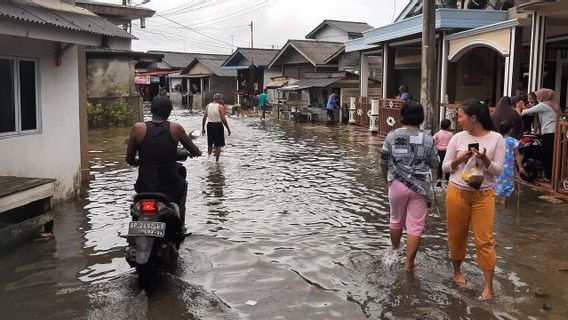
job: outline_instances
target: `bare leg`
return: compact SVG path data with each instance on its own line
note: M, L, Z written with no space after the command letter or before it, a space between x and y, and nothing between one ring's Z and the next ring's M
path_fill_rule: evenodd
M220 157L221 149L221 147L217 147L216 145L215 150L215 154L216 162L218 162Z
M402 229L392 229L391 227L390 231L390 235L392 247L395 251L396 250L400 247L400 242L402 235Z
M212 153L212 146L210 146L212 145L208 146L208 155L209 157Z
M418 249L420 245L421 238L420 236L412 235L408 235L407 238L407 247L406 260L404 269L407 271L411 271L413 270L415 266L414 262Z
M492 269L482 269L484 274L484 288L480 297L481 300L486 300L491 298L493 293L493 282L494 270Z
M467 285L466 281L462 273L461 272L461 268L462 260L452 260L453 270L453 279L455 283L459 286L463 286L462 287Z

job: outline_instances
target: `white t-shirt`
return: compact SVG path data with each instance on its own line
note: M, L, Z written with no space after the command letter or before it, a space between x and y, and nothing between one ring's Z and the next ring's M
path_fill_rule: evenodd
M220 113L219 108L222 107L220 104L212 102L207 105L206 108L208 122L215 122L219 123L222 122Z

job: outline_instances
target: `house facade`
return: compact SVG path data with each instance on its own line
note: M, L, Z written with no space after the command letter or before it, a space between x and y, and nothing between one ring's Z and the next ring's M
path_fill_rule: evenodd
M237 74L236 70L222 68L221 66L228 57L228 55L202 54L188 64L178 76L170 75L170 79L171 87L175 88L174 93L178 91L188 93L190 104L192 108L200 109L212 101L214 93L222 93L227 104L235 104L235 95L237 88L237 84L236 80Z
M273 78L279 77L281 74L279 69L269 69L268 66L270 62L277 54L279 50L273 49L243 48L239 48L222 63L222 68L236 70L237 72L237 99L236 103L243 106L252 106L253 96L261 93L271 83ZM268 91L269 97L269 101L275 101L274 89L269 87Z
M105 46L129 50L132 36L106 20L84 9L71 4L58 1L2 1L0 5L0 69L0 161L0 175L56 179L54 198L61 199L73 196L79 188L82 164L88 166L86 115L86 75L85 46Z

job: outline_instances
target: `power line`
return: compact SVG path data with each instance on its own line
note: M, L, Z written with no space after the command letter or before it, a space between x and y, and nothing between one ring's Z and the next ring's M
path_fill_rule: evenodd
M190 27L184 25L174 20L156 13L156 15L173 23L182 27L195 33L199 34L203 36L230 46L231 46L231 44L227 42L215 38L210 36L209 35L202 32L196 30Z

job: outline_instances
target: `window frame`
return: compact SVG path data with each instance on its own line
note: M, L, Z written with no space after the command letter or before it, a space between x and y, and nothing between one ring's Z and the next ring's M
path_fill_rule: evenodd
M42 132L41 93L40 83L39 62L38 58L23 57L19 56L0 55L0 59L7 60L11 60L13 63L13 73L14 103L15 130L8 132L0 132L0 139L34 134L41 134ZM21 115L21 98L20 75L20 61L29 61L34 62L35 83L36 121L36 129L22 130Z

